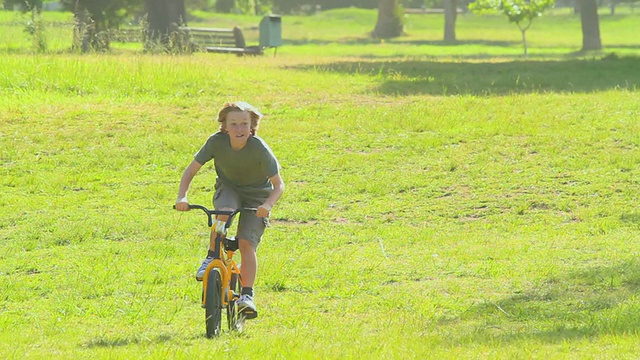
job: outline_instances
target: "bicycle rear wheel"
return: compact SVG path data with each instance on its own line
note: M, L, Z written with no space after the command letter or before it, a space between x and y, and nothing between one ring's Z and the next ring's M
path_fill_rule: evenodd
M205 310L206 322L206 334L208 338L220 335L221 329L221 316L222 312L221 297L222 285L220 273L218 269L212 269L208 276L206 294Z
M233 293L233 299L228 299L227 314L227 319L229 330L234 331L242 331L244 324L244 315L238 313L237 308L236 301L240 294L241 290L241 285L238 274L232 274L230 282L230 288Z

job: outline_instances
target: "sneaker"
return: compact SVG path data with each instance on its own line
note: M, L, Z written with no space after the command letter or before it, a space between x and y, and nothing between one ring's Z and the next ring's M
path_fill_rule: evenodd
M196 278L197 281L201 281L203 280L206 269L211 262L212 262L213 258L211 258L207 257L202 263L198 270L197 269Z
M238 313L242 315L247 319L252 319L258 316L257 310L253 300L252 296L248 295L241 295L239 299L237 300L236 304L238 309Z

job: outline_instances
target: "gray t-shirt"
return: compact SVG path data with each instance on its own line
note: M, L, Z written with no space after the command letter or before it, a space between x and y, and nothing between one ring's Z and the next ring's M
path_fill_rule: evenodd
M209 137L207 141L193 158L202 165L213 159L218 181L237 190L242 196L259 197L266 197L273 190L273 186L269 178L279 173L279 164L274 154L267 144L258 136L250 136L247 140L247 144L240 150L233 150L230 143L230 139L228 133L217 132Z

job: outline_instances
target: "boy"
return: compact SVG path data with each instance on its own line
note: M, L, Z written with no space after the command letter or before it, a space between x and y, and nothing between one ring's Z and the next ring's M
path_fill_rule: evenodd
M217 176L213 201L216 210L234 210L241 207L257 207L257 212L244 212L240 214L236 235L242 257L241 276L243 280L241 295L237 303L239 312L244 312L249 319L257 316L257 311L253 299L254 293L253 288L257 271L257 256L256 251L268 222L270 211L284 192L284 183L279 173L279 164L273 153L266 143L256 135L262 114L246 102L225 103L218 116L219 131L209 137L182 175L176 206L177 211L189 211L187 193L192 180L196 174L205 163L213 159ZM206 268L212 260L215 235L212 231L208 256L202 263L196 274L196 279L201 282ZM227 216L217 216L217 220L226 221Z

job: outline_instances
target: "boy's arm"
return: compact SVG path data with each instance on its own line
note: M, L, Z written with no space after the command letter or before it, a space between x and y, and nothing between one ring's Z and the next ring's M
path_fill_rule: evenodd
M258 209L256 213L257 217L268 217L270 211L279 199L283 193L285 187L284 182L278 173L270 178L270 180L273 185L273 190L265 201Z
M187 198L187 193L189 189L190 184L192 180L202 166L201 164L194 160L193 160L183 173L180 183L178 197L176 201L176 209L180 211L185 211L189 210L189 204Z

